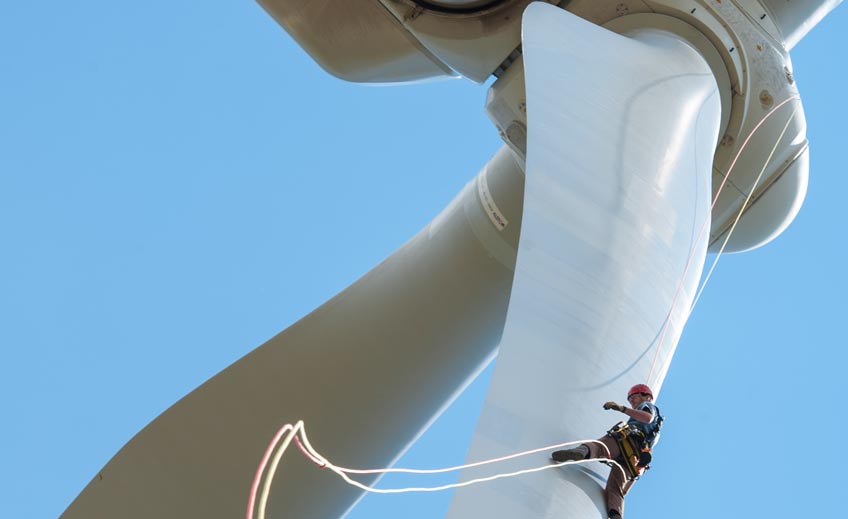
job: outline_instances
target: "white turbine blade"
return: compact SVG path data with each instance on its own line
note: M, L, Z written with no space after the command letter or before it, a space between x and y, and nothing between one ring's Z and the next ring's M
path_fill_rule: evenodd
M603 401L623 401L630 384L646 382L659 390L688 311L703 266L709 229L710 173L719 124L720 104L716 84L707 64L692 47L670 32L648 28L620 35L589 23L561 9L537 2L528 8L522 20L528 127L524 214L511 302L491 386L467 457L470 462L565 441L598 438L623 415L601 409ZM485 517L491 519L526 517L555 519L605 517L602 493L607 468L589 464L586 469L570 467L457 490L447 517L452 518ZM548 456L543 454L501 464L498 473L546 463ZM460 481L492 474L492 468L464 470ZM661 330L677 293L670 326L660 347ZM661 443L655 461L662 464Z

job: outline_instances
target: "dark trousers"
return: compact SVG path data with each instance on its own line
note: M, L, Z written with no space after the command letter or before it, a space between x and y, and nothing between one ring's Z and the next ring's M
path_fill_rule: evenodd
M624 506L624 497L627 493L635 481L628 476L624 471L617 466L613 465L610 472L605 490L605 497L607 508L607 514L611 511L617 511L623 518ZM597 443L590 443L586 444L589 449L589 458L609 458L619 463L622 467L626 466L621 454L618 444L614 439L608 436L604 436L598 440L608 448L606 449Z

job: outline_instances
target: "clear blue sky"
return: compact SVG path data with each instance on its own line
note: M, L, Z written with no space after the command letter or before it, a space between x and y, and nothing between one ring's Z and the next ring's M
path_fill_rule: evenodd
M56 518L112 455L143 426L186 393L353 282L430 221L501 145L483 110L485 87L458 80L391 88L346 84L326 74L253 2L85 2L6 2L0 9L0 396L0 518ZM848 361L842 330L846 318L845 153L848 77L844 64L848 11L843 5L793 50L794 71L805 105L812 156L810 189L798 219L774 244L748 254L723 257L682 338L659 402L668 419L653 468L628 497L628 519L843 516L839 436L846 425L844 371ZM485 382L475 384L400 463L409 466L441 466L461 462L485 391ZM368 496L351 515L351 519L441 518L451 495Z

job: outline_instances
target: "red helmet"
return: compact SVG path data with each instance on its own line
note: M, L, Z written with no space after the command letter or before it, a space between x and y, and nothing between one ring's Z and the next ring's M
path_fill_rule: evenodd
M635 394L644 393L649 394L653 400L653 395L652 391L648 385L642 384L637 384L632 387L628 392L627 398L629 398Z

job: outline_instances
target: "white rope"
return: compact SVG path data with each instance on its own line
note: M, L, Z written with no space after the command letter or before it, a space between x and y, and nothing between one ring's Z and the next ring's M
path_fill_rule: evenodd
M514 477L574 464L582 464L594 461L610 463L626 474L623 467L611 458L608 446L597 440L585 440L566 442L463 465L437 469L387 468L379 469L350 469L333 464L310 444L303 421L298 421L295 425L287 424L280 429L266 451L266 455L259 467L248 504L247 519L253 519L253 507L259 479L264 471L269 452L276 451L264 477L257 513L257 519L265 519L266 508L272 482L276 474L281 459L294 439L303 453L314 463L335 473L347 483L366 492L381 494L394 494L414 492L434 492L464 487L500 479ZM559 448L588 443L600 444L607 453L607 458L595 458L554 463L548 462L542 466L488 476L457 483L428 487L414 487L383 489L366 485L351 478L348 474L374 474L393 473L438 474L487 465Z
M259 519L265 519L265 512L270 491L271 484L276 473L280 460L290 444L292 440L303 428L303 421L298 421L294 426L286 425L292 429L281 442L280 447L277 451L269 468L267 477L266 477L259 503Z

